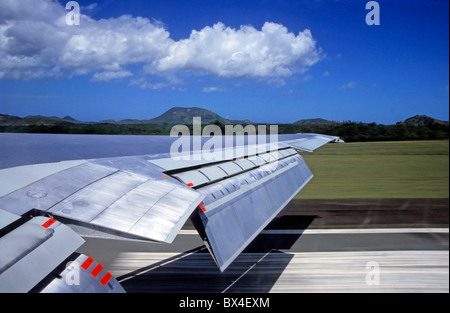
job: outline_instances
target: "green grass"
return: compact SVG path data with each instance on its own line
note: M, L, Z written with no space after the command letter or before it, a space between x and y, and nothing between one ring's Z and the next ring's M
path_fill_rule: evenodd
M312 153L301 153L313 173L314 177L310 182L296 197L304 199L370 198L449 198L449 141L407 141L403 142L377 142L329 144L320 148Z

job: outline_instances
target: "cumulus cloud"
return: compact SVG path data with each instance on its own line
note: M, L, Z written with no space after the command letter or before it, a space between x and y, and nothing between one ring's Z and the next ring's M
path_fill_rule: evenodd
M92 19L86 15L81 14L79 26L71 26L66 24L65 17L69 11L56 2L48 0L31 0L26 1L2 0L0 4L0 71L4 78L38 78L43 76L74 75L94 73L93 80L106 80L110 77L114 78L130 76L123 68L129 65L154 62L165 55L168 48L173 42L169 37L169 33L161 26L145 18L133 17L126 15L116 18L97 20Z
M309 30L305 30L296 36L280 24L266 22L260 31L251 26L243 26L238 30L227 27L219 22L212 27L208 26L199 31L193 30L189 38L175 42L169 48L168 55L156 62L155 68L159 71L179 70L216 75L220 77L271 77L288 76L295 72L304 72L306 68L316 63L320 58L320 50L316 49L316 44Z
M0 79L36 79L44 77L59 77L88 74L93 81L109 81L135 76L130 68L137 69L143 77L134 79L129 83L144 88L158 89L172 84L177 81L177 75L209 75L228 78L261 78L269 80L282 79L296 73L303 73L322 58L322 54L311 34L307 29L297 34L290 32L283 25L266 22L260 30L250 26L242 26L238 29L229 28L220 22L197 31L193 30L188 38L177 41L170 38L170 33L159 23L145 18L126 15L115 18L95 20L83 13L95 8L96 4L86 6L89 10L81 10L80 25L72 26L66 24L65 18L68 11L58 2L50 0L1 0L0 5ZM159 82L148 83L146 76L161 78Z
M151 23L148 19L138 17L136 18L129 16L122 16L118 18L98 21L88 20L84 23L81 21L80 26L71 26L75 30L60 51L59 60L60 67L76 69L84 68L88 70L101 68L107 70L114 70L124 66L149 62L153 62L164 55L164 53L172 42L169 37L169 33L164 29Z

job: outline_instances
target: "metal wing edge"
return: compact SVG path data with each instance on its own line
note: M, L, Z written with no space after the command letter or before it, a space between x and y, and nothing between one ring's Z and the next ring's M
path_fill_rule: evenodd
M75 252L85 241L66 225L52 218L42 216L28 217L21 217L0 209L0 218L3 222L0 228L0 293L51 292L97 292L108 293L125 291L109 271L100 265L89 269L86 265L85 261L93 259ZM78 267L74 265L73 260L83 261ZM85 269L86 273L81 273L81 267Z

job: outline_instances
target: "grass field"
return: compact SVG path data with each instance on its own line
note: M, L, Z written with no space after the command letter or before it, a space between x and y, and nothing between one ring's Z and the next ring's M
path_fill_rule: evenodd
M371 198L449 198L449 141L410 141L406 142L381 142L330 144L324 146L312 153L301 153L313 173L314 177L310 182L295 198L306 199Z

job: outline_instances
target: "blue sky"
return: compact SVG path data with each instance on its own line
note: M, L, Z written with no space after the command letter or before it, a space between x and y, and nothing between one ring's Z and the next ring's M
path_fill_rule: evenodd
M339 121L346 120L392 124L417 114L425 114L444 120L449 120L449 1L380 1L380 25L368 26L365 22L367 1L305 1L269 0L249 1L243 0L213 1L207 0L123 1L107 0L79 1L81 17L79 26L65 24L65 3L48 0L19 1L1 0L0 5L0 113L22 116L37 115L71 116L79 120L88 121L153 118L176 106L206 108L230 119L249 119L257 123L287 123L306 118L322 118Z

